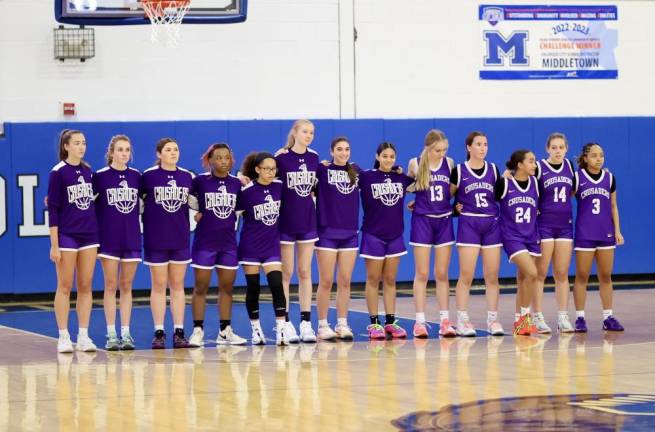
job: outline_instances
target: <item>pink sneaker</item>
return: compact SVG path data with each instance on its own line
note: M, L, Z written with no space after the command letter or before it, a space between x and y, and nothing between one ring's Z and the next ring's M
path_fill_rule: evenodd
M385 324L384 328L384 332L388 335L390 335L392 339L402 338L406 338L407 334L405 330L397 324L397 321L395 321L391 324Z
M385 340L386 338L384 328L379 324L371 324L367 326L368 333L369 335L369 339L374 340Z
M455 329L452 325L448 319L444 319L440 322L439 335L442 337L455 337L457 334Z
M428 337L428 332L426 323L422 323L416 322L414 325L413 330L413 334L414 338L425 339L429 338Z

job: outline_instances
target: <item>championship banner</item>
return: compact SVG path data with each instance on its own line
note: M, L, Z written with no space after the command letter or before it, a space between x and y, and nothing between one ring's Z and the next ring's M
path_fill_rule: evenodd
M618 44L617 13L617 6L566 6L534 5L479 5L479 17L483 41L483 64L479 72L480 79L493 80L565 79L615 79L619 76L614 52Z

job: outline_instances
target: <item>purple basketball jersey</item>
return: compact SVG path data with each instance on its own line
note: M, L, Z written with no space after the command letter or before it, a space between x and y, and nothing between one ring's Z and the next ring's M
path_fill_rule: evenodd
M394 239L402 235L404 230L404 199L406 188L415 181L406 175L393 172L383 172L376 169L361 171L359 178L359 185L361 193L362 206L364 211L362 231L373 235L385 241Z
M218 177L209 172L197 176L193 180L191 193L198 199L199 210L202 216L196 228L193 245L194 250L217 251L231 251L236 250L236 216L235 211L238 195L241 189L241 184L239 179L229 174L225 177Z
M538 161L538 177L540 194L539 207L539 226L558 228L570 226L572 223L572 207L571 203L574 175L574 171L569 160L565 159L560 168L556 170L545 160Z
M254 181L243 187L238 197L236 210L243 212L243 224L239 241L239 257L254 257L279 255L280 245L280 219L283 190L283 182L276 180L266 186Z
M359 196L358 179L352 185L345 166L338 166L333 163L326 167L320 163L318 167L317 178L318 182L317 189L317 204L318 226L321 228L334 228L352 231L354 233L358 231L360 197ZM354 169L358 172L361 170L355 165L353 165Z
M485 165L483 173L479 176L469 167L468 162L457 165L458 175L457 194L457 202L462 204L463 208L461 214L466 215L481 216L497 216L499 213L494 191L495 184L497 179L497 173L495 165L485 161Z
M282 153L275 157L278 170L278 177L283 183L282 201L284 202L280 216L280 226L281 232L288 234L306 233L316 230L316 211L314 201L311 193L316 183L316 175L319 163L319 158L316 152L308 148L304 154L299 154L289 149L287 153Z
M57 226L59 233L73 234L84 233L97 233L98 229L95 213L94 198L94 192L92 184L92 170L83 164L75 166L62 161L53 167L49 175L48 192L48 205L49 227Z
M438 168L434 170L430 170L430 177L429 188L425 190L416 191L416 193L414 213L420 215L444 215L452 213L450 189L450 178L451 168L447 158L443 157ZM420 161L420 157L417 157L417 165Z
M188 199L192 184L193 173L179 167L174 171L167 171L158 166L154 166L144 171L141 181L140 193L144 198L143 226L144 230L144 248L150 250L177 250L189 247L190 231Z
M615 226L612 218L611 201L611 196L612 174L603 170L599 180L595 180L583 169L576 171L576 184L578 185L576 194L577 204L577 210L575 236L577 240L611 241L615 241Z
M536 178L530 176L528 185L526 189L522 189L514 178L509 179L505 179L505 188L504 193L500 201L500 223L502 240L505 242L514 240L522 242L538 242L539 236L537 225L537 215L539 196L538 184Z
M96 204L96 213L99 225L99 237L102 251L117 251L128 250L137 251L141 249L141 236L139 218L139 189L141 174L137 169L130 168L120 171L108 166L97 171L93 177L93 187L97 195Z

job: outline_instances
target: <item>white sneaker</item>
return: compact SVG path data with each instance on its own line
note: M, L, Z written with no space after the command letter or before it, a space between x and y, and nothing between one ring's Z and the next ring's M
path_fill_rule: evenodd
M194 327L193 332L188 341L190 346L195 347L203 347L204 345L204 332L202 328L200 327Z
M247 340L234 333L231 326L227 326L224 331L220 331L215 342L219 345L242 345L246 344Z
M352 341L354 339L354 335L351 328L346 324L337 324L335 327L335 332L338 338L342 340L348 341Z
M488 332L489 332L491 336L501 336L505 335L504 329L503 328L499 321L495 320L494 321L488 322L487 321L488 328Z
M61 336L58 338L57 349L58 353L71 353L75 350L74 349L72 342L69 336Z
M476 331L474 327L470 321L469 320L463 321L459 321L458 319L457 323L456 330L458 336L471 337L475 337L476 335Z
M285 333L290 343L299 343L300 340L294 326L290 321L286 321L285 326Z
M319 326L317 331L318 335L318 339L323 340L329 341L333 340L337 337L337 333L332 330L329 326L325 325L323 326Z
M553 332L544 319L534 319L534 323L536 327L538 335L539 334L549 334Z
M276 324L275 330L276 336L276 345L281 346L289 345L290 343L289 339L286 333L288 326L285 324Z
M265 345L266 343L266 339L263 332L262 328L258 325L256 326L252 326L252 334L251 341L252 345Z
M77 351L88 352L95 352L97 349L96 345L93 342L88 336L82 336L78 335L76 346Z
M558 319L558 329L560 333L571 333L575 332L575 330L570 321L568 315L564 316L563 316Z
M316 335L311 325L311 322L307 321L301 321L299 328L300 330L300 340L305 343L315 343L317 340Z

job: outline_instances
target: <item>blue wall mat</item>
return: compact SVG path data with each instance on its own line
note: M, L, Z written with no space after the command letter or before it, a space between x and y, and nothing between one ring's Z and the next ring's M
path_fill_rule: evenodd
M615 274L652 273L655 269L647 252L655 241L655 232L648 216L654 213L655 200L651 199L655 185L654 177L649 175L655 151L649 144L655 125L655 117L633 118L620 117L616 118L499 118L392 120L374 119L352 120L317 120L314 148L324 159L329 159L329 143L334 136L347 135L352 143L352 159L365 169L373 165L375 148L383 139L397 144L399 164L406 168L408 159L420 153L426 131L433 127L441 129L448 135L450 143L449 155L459 162L464 160L464 138L471 130L482 130L488 135L490 145L488 158L502 168L513 150L526 147L534 150L539 158L545 156L545 140L552 131L563 131L570 140L569 158L574 159L584 142L591 140L600 142L606 150L606 165L617 175L619 203L623 232L628 244L616 251ZM34 213L29 215L38 224L43 224L45 218L43 200L47 190L48 172L56 162L56 145L59 131L64 128L78 128L86 134L88 145L87 160L97 169L103 165L106 146L111 136L120 133L129 135L134 143L135 158L133 166L141 170L153 165L155 157L154 146L158 139L167 136L177 139L181 146L181 166L196 172L202 172L200 157L209 144L225 140L234 148L238 166L248 152L255 150L277 151L285 142L293 120L206 121L55 123L9 123L5 125L6 135L0 142L5 157L0 160L0 175L6 182L5 202L7 230L0 238L0 293L52 292L55 285L55 271L48 259L49 241L47 236L19 237L18 231L23 219L23 196L18 184L18 176L37 175L38 185L34 191ZM411 254L402 258L398 280L409 281L413 279L413 262ZM135 280L135 288L150 287L149 271L141 265ZM353 277L356 282L365 281L365 265L359 259ZM505 277L513 276L515 270L503 256L500 274ZM453 280L458 274L458 256L454 253L449 275ZM102 276L98 265L94 283L96 289L102 289ZM406 236L408 237L410 214L405 215ZM191 286L193 277L189 270L186 281L187 286ZM245 284L240 271L236 284ZM312 276L317 280L316 265ZM477 276L482 274L478 265Z

